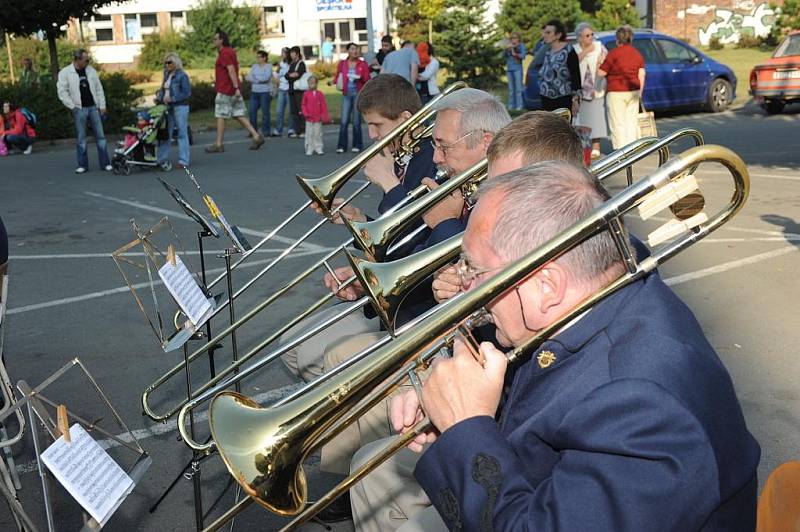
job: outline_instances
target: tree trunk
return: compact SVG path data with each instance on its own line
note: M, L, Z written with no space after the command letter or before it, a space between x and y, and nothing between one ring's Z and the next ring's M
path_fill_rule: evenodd
M56 81L58 76L59 69L57 49L56 41L57 35L49 33L47 35L49 53L50 61L50 69L53 80Z

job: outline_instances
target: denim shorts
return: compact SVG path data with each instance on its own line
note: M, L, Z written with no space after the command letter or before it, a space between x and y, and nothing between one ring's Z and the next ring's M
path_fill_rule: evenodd
M215 118L228 118L245 116L246 112L243 98L240 96L230 96L217 92L215 100Z

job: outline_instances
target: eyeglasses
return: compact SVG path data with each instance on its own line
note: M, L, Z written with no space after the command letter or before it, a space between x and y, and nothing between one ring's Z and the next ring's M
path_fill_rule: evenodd
M438 140L434 138L431 142L433 147L441 151L443 155L447 155L448 150L452 149L457 144L472 134L483 130L473 130L463 135L456 140L451 143L447 144L443 143Z
M476 268L471 265L467 257L462 253L459 258L458 262L456 264L456 268L462 288L469 288L477 279L481 275L500 269L499 267L495 268Z
M169 65L173 63L173 61L169 60L168 60L163 64L168 65Z
M586 37L593 37L594 35L594 33L585 33L581 36Z

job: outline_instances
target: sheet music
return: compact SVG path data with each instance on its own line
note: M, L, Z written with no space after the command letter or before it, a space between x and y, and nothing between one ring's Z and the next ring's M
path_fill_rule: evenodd
M127 474L85 430L79 423L70 426L71 443L65 443L63 435L42 453L41 458L54 476L75 499L102 527L133 489L135 483Z
M168 260L158 271L160 277L175 300L191 322L196 326L200 325L213 309L211 302L207 299L194 278L177 254L175 260L175 267Z

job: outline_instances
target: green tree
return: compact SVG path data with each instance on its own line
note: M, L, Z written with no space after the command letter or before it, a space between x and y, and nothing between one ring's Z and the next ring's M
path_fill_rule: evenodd
M633 8L628 0L603 0L600 8L596 13L594 19L594 29L598 31L609 30L615 29L622 25L629 25L633 27L639 27L641 23L638 12Z
M578 0L505 0L502 4L501 10L497 17L497 24L502 31L506 33L517 31L521 33L524 42L530 49L540 38L540 29L547 21L555 18L561 20L570 32L583 17Z
M496 28L493 23L487 21L484 16L485 6L483 0L445 0L444 8L435 22L435 26L438 33L437 44L437 54L443 66L450 74L448 82L463 80L475 87L489 88L497 84L504 71L504 63L501 52L497 45L499 38Z
M191 66L192 59L191 54L186 48L184 38L180 33L169 31L163 34L155 33L143 36L144 44L141 51L138 64L140 69L158 71L162 69L164 56L169 52L176 52L180 55L185 67Z
M48 44L49 58L51 75L56 78L59 68L57 40L63 33L61 28L66 25L71 18L87 18L99 8L106 5L118 2L120 0L26 0L3 2L3 7L0 11L0 28L13 34L24 36L41 31L45 34Z
M251 7L233 7L231 0L202 0L197 7L188 13L188 23L192 30L185 35L185 49L190 50L193 56L202 57L212 57L216 55L212 41L215 31L222 30L228 34L232 47L239 49L252 51L258 48L260 44L260 21L258 9Z
M428 41L428 21L422 14L420 10L420 3L416 0L407 0L396 4L394 13L398 35L404 40L411 40L415 42Z
M770 32L770 36L777 45L789 31L800 29L800 0L784 0L783 5L779 6L773 4L770 6L776 14L775 20Z

